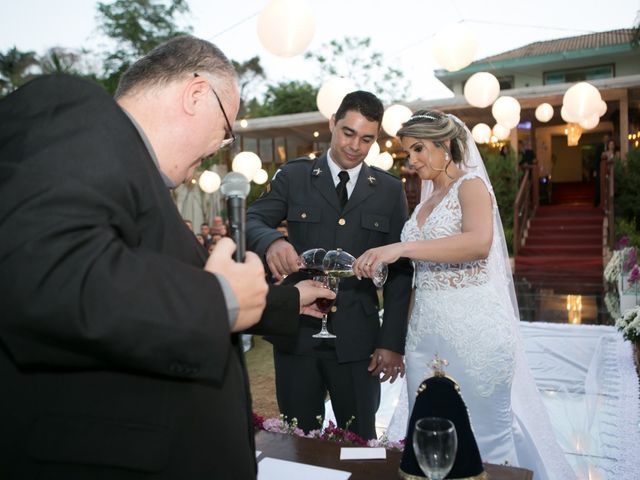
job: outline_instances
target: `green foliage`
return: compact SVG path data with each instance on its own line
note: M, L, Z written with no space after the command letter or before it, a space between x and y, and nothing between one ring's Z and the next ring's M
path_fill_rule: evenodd
M626 162L617 160L614 169L614 182L615 186L614 201L615 229L617 239L625 234L630 238L632 245L640 247L640 234L636 229L637 222L640 221L640 200L640 149L630 149L627 155Z
M382 53L373 49L370 38L346 37L342 40L333 40L321 46L318 51L305 53L305 59L314 60L319 65L320 74L318 78L322 79L328 76L340 76L349 78L356 82L358 88L370 91L377 95L386 103L391 103L396 100L405 100L411 83L404 77L402 71L391 67L389 61L384 59Z
M0 52L0 97L10 93L35 76L29 72L30 68L38 64L38 60L34 51L19 51L15 46L4 52Z
M100 29L117 44L117 49L106 56L104 64L104 77L100 79L102 83L109 92L115 92L120 75L126 70L131 63L165 41L173 37L191 32L191 28L180 29L176 24L176 16L190 12L187 0L170 0L166 1L152 0L117 0L111 3L98 2L98 21Z
M617 160L614 169L615 188L614 201L614 212L616 220L623 219L630 222L635 220L640 212L640 149L630 149L627 155L626 162Z
M317 110L316 101L317 89L307 82L293 80L295 81L283 82L269 86L265 95L263 105L253 102L247 105L247 114L254 118L314 111Z
M510 251L512 247L513 223L513 208L518 186L518 179L516 169L516 154L512 151L505 157L501 156L497 150L484 146L480 146L480 150L493 188L500 213L507 244Z
M247 114L250 94L251 94L251 88L257 83L265 79L265 73L260 61L260 56L255 56L244 62L231 61L238 75L238 80L240 96L240 107L238 117L241 118ZM257 101L254 97L253 98L254 109Z

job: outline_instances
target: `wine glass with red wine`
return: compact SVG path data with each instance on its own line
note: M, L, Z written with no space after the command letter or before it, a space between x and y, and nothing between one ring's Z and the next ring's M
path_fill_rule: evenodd
M323 269L323 261L326 254L326 250L319 248L313 248L315 249L306 250L298 257L299 270L314 276L326 275Z
M331 289L336 295L336 297L332 299L320 298L316 299L315 303L317 307L323 314L321 330L317 334L313 334L313 338L336 338L336 336L328 331L327 326L327 320L328 314L333 306L337 297L338 288L340 279L336 277L329 277L325 275L320 276L316 276L312 279L322 284L324 288Z

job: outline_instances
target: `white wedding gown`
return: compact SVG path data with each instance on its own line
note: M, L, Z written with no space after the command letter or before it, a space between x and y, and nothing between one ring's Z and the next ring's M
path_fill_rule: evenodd
M556 443L549 421L530 373L522 381L531 383L518 390L526 404L519 403L523 410L531 409L522 417L514 406L520 402L512 394L517 362L525 360L510 300L500 296L490 278L491 273L486 259L455 264L414 261L415 298L408 328L405 357L408 402L403 394L389 426L388 437L404 432L419 384L433 373L431 368L435 354L449 362L445 372L460 385L462 397L467 405L473 430L483 461L498 464L507 463L533 470L537 480L564 480L574 478L574 474ZM461 209L457 190L466 179L476 177L476 173L467 173L455 182L421 227L417 225L416 216L422 205L418 205L404 227L401 241L413 241L446 237L461 233Z

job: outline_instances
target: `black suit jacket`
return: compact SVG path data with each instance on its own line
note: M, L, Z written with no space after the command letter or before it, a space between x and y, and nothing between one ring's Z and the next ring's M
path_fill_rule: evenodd
M285 218L288 225L288 239L299 253L311 248L342 249L357 257L367 249L399 241L403 226L408 217L407 203L401 180L383 171L363 164L353 192L342 212L327 162L327 156L323 155L314 161L304 158L290 161L279 170L270 184L269 191L251 205L247 213L247 247L263 256L271 243L283 235L274 229ZM412 270L408 259L402 259L389 266L389 275L384 287L384 318L381 327L378 315L378 299L376 289L370 279L342 278L336 303L337 311L330 315L330 328L338 337L328 342L311 338L319 329L319 320L303 316L297 338L268 337L277 348L290 352L323 356L335 346L335 353L341 362L367 359L375 348L384 348L403 354L411 286Z
M153 472L153 478L253 478L255 466L248 382L237 335L231 334L226 306L217 277L203 270L205 252L185 226L135 126L106 92L91 83L65 75L38 78L0 102L0 376L3 385L0 397L0 478L145 478ZM264 315L264 331L295 332L298 308L298 293L284 287L269 293L274 308ZM275 328L289 317L290 324Z

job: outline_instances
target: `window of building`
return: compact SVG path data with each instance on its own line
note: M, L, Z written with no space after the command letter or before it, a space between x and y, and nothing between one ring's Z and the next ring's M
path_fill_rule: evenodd
M501 76L497 77L500 86L500 90L506 90L513 89L515 86L514 78L513 74L508 76Z
M605 78L614 78L614 67L613 63L608 65L605 65L586 67L567 70L550 71L544 73L544 84L570 83L582 81L586 81Z

